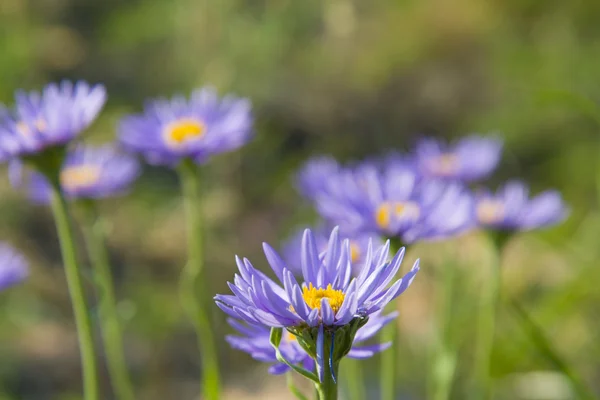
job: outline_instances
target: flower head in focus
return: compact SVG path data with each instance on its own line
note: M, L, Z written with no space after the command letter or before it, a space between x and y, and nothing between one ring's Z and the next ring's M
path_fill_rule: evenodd
M0 242L0 290L3 290L20 282L26 278L28 274L27 262L23 255L7 244L3 242Z
M97 199L118 195L126 191L140 173L140 166L138 161L131 155L120 152L113 145L108 145L96 147L80 145L68 153L60 172L59 179L62 190L69 199ZM51 188L49 183L43 175L38 173L33 173L26 182L31 200L40 203L46 203L50 201Z
M230 316L254 325L264 325L274 328L285 328L302 338L302 343L310 343L310 348L304 347L307 352L315 354L319 377L322 382L325 362L324 345L327 335L327 343L333 343L333 336L337 334L336 344L341 335L346 335L344 343L349 344L346 348L330 349L329 363L335 363L349 351L357 328L371 315L380 310L406 290L419 269L417 261L409 273L389 286L399 269L405 252L403 248L389 261L389 242L375 250L369 245L363 268L357 277L352 277L350 245L348 240L340 240L337 228L332 231L327 249L321 257L316 246L314 235L307 229L304 233L301 248L302 279L300 284L278 253L267 244L263 245L267 261L283 285L277 283L253 267L249 260L236 258L239 274L229 286L234 295L217 295L215 299L219 307Z
M238 333L238 335L227 335L226 340L232 347L250 354L255 360L273 364L268 371L273 374L282 374L290 370L289 366L277 360L275 351L270 342L270 330L267 326L261 325L244 324L238 320L231 318L227 321ZM396 312L381 317L381 311L371 314L367 323L358 330L354 338L354 343L347 356L356 359L365 359L388 348L392 342L370 345L358 345L370 339L397 316ZM294 334L286 331L279 348L285 359L294 364L300 364L306 369L311 371L315 370L315 361L299 344Z
M173 166L183 159L188 158L198 163L205 163L211 156L236 149L245 144L251 138L253 121L250 102L246 99L229 96L220 99L212 88L204 88L193 92L189 100L182 97L176 97L170 100L161 99L150 102L146 105L144 113L126 117L120 122L119 133L121 143L130 151L142 154L149 163Z
M327 191L317 197L316 204L321 216L330 223L338 225L346 232L376 232L385 237L399 239L404 243L441 238L460 233L472 226L473 222L472 209L472 196L461 184L437 179L422 179L417 170L404 160L391 158L379 166L369 163L345 169L329 182Z
M523 231L552 226L564 220L568 214L568 210L559 192L553 190L544 192L530 199L528 187L524 183L517 181L512 181L507 183L494 194L490 192L482 192L475 196L475 213L479 226L508 231Z
M341 239L349 239L350 253L350 258L352 265L352 270L354 275L358 275L363 264L370 243L375 247L381 246L383 242L378 235L365 233L349 236L340 232ZM300 229L293 234L284 245L282 249L283 256L290 270L297 275L302 273L300 264L301 254L301 246L304 229ZM327 250L328 243L331 230L329 230L322 224L311 230L314 235L315 243L320 255Z
M52 83L46 86L42 92L33 92L27 93L20 91L15 94L16 103L13 110L0 109L0 162L8 161L37 154L48 148L64 145L73 139L92 123L106 101L106 92L104 86L100 85L91 86L85 82L81 81L75 83L64 81L59 84Z
M499 162L502 150L502 143L499 139L492 137L473 136L466 137L451 145L442 142L434 139L424 139L418 142L415 149L415 161L420 173L427 177L454 179L467 182L478 180L486 177L491 174Z

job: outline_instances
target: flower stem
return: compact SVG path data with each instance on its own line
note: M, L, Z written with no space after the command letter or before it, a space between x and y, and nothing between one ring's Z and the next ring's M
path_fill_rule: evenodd
M337 382L333 379L331 370L328 362L325 362L324 369L324 373L323 382L319 383L315 385L318 395L318 400L337 400L338 396L338 387ZM339 361L333 364L334 372L335 376L339 379L339 373L338 375L339 365ZM329 349L326 349L325 355L329 352Z
M398 324L394 321L384 328L382 336L382 343L392 342L391 347L381 353L381 367L380 376L381 396L381 400L395 400L395 385L396 381L395 377L396 373L396 360L398 341Z
M437 307L438 313L438 342L435 347L435 353L433 357L431 376L432 380L432 385L430 397L433 400L446 400L450 398L452 383L456 367L456 353L452 341L451 332L452 306L456 266L451 263L445 263L442 267L443 280Z
M94 202L85 203L86 220L83 228L87 250L91 260L94 272L94 280L99 290L99 307L103 342L106 354L108 370L116 397L121 400L133 400L135 396L133 388L127 368L127 364L124 355L124 349L122 335L117 311L115 294L108 256L105 244L105 237L104 222L98 214Z
M490 270L489 276L483 278L481 286L481 291L477 325L477 329L476 348L474 370L475 382L475 398L481 400L489 399L492 391L492 383L490 371L492 354L495 332L495 322L500 296L501 275L500 262L500 255L504 246L497 246L493 261Z
M218 400L220 396L220 381L218 361L216 353L216 346L207 310L203 274L203 230L200 206L199 174L196 167L191 160L184 160L178 170L182 186L187 233L188 261L181 274L180 285L180 293L183 306L191 319L197 334L198 345L200 349L203 378L201 379L205 400ZM200 296L195 295L200 292Z
M358 360L346 358L344 362L344 366L343 370L345 379L347 383L347 398L350 400L363 400L367 398L366 394L366 390L364 382L364 374L362 370L361 365Z
M66 201L61 191L58 182L54 182L52 186L52 207L62 255L68 287L74 313L78 336L83 373L84 400L98 400L98 384L91 319L87 309L85 294L78 268L74 243L71 222L68 214Z

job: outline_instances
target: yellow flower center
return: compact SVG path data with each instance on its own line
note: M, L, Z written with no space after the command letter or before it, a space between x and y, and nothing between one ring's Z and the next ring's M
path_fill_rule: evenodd
M499 221L503 218L504 214L504 205L501 201L493 200L483 200L477 205L476 210L477 219L482 223L487 224L491 224L495 223Z
M321 308L321 299L325 298L329 299L329 304L335 314L342 305L345 297L345 295L342 291L333 289L331 283L325 289L321 288L316 288L311 284L307 287L303 287L303 298L308 306L312 309L316 308L320 310Z
M350 243L351 263L355 263L359 261L361 256L361 250L358 244L354 243L356 242L352 242Z
M19 134L25 137L27 137L31 136L32 132L29 126L26 122L22 121L20 121L16 123L16 129ZM46 122L42 119L38 119L34 122L34 126L38 131L39 132L43 132L46 130L47 126Z
M376 222L379 227L383 229L389 228L392 219L408 218L415 221L420 215L420 207L414 202L408 202L383 202L377 209L375 215Z
M176 147L180 146L188 141L201 138L206 132L206 128L205 124L198 120L190 118L185 118L173 122L166 126L164 133L167 143L168 143Z
M287 331L287 333L286 337L288 342L293 342L297 340L296 337L296 335L291 332Z
M459 161L458 157L454 154L450 153L445 153L436 158L431 160L429 167L432 172L441 175L450 175L456 172L459 165Z
M74 166L65 168L60 172L60 183L63 188L72 190L78 188L90 186L94 184L99 180L101 172L100 167L93 165L82 165L78 166Z

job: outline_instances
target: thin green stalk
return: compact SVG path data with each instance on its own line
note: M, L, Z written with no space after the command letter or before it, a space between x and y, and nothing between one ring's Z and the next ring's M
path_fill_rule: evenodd
M396 360L398 341L398 326L396 321L394 321L385 327L382 336L382 343L392 342L391 347L381 353L380 387L381 391L381 400L395 400L396 378Z
M180 287L182 303L196 329L198 344L201 354L203 392L205 400L218 400L220 396L220 376L215 342L210 321L207 312L205 281L203 277L203 229L201 211L199 179L197 167L189 160L185 160L178 170L182 186L187 234L188 261L181 274ZM195 295L200 292L200 296Z
M541 327L536 323L522 306L514 299L511 303L511 307L517 317L525 330L542 355L558 370L562 372L569 380L572 388L577 394L577 399L588 400L598 399L594 394L579 376L559 354L545 334Z
M350 400L366 400L366 390L364 380L364 373L360 363L358 360L347 358L344 359L343 370L343 375L344 375L347 388L347 398Z
M91 318L88 312L84 290L77 264L73 233L65 199L59 187L58 181L52 185L52 207L62 255L66 277L76 323L83 373L84 400L98 400L98 386Z
M481 287L480 301L478 314L477 329L476 348L474 368L475 386L474 394L476 399L481 400L485 400L490 398L492 390L491 367L491 361L495 332L495 322L500 296L501 273L500 264L500 255L503 246L498 246L497 251L494 257L489 275L482 280Z
M456 365L456 353L451 335L452 304L453 296L456 266L449 262L442 266L443 272L441 294L438 301L438 342L435 347L435 353L433 357L431 376L432 380L432 385L430 397L433 400L446 400L450 398L452 383L454 377Z
M329 362L326 361L324 364L324 369L323 382L314 384L316 388L318 395L318 400L338 400L338 386L336 381L334 381L330 367ZM333 365L333 372L337 379L339 379L339 362L335 362ZM329 338L325 340L325 345L324 354L329 354L331 343Z
M121 400L133 400L135 396L124 355L124 349L122 335L117 311L115 295L109 260L105 244L105 237L104 222L98 214L94 203L85 203L86 218L83 229L87 248L92 263L94 274L94 280L99 290L99 311L103 342L107 360L107 367L116 397Z

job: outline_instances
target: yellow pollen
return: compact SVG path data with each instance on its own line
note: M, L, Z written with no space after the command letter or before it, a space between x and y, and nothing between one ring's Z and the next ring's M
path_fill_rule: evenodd
M23 136L28 136L31 134L31 130L30 130L28 125L24 122L23 121L19 121L16 125L16 128L19 134L20 134Z
M173 122L166 126L165 131L165 135L167 142L176 146L181 145L190 140L202 138L206 131L206 126L200 121L190 118L185 118Z
M416 203L408 201L410 202L383 202L377 209L375 213L375 219L378 226L383 229L389 228L392 218L398 219L402 218L417 219L421 213L419 207Z
M39 119L35 121L34 125L39 132L43 132L46 130L47 126L46 122L42 119Z
M431 159L430 168L432 172L441 175L450 175L454 173L458 167L459 162L458 158L455 154L447 153L442 155L432 160Z
M342 305L345 297L345 295L342 291L333 289L331 284L328 285L326 289L320 288L315 288L311 283L308 288L306 287L303 288L303 298L308 306L312 309L316 308L320 310L321 308L321 299L325 298L329 299L329 304L335 314Z
M99 180L101 171L98 166L90 165L81 165L79 166L74 166L63 169L60 174L60 182L62 187L66 189L75 189L93 185Z
M287 341L290 342L296 341L296 335L295 335L292 333L288 331L287 332Z
M352 241L350 245L351 261L353 263L355 263L359 261L361 256L361 251L360 246L353 242Z
M504 205L501 201L493 200L483 200L477 205L476 210L477 219L481 222L485 224L492 224L497 222L503 218L504 212Z

